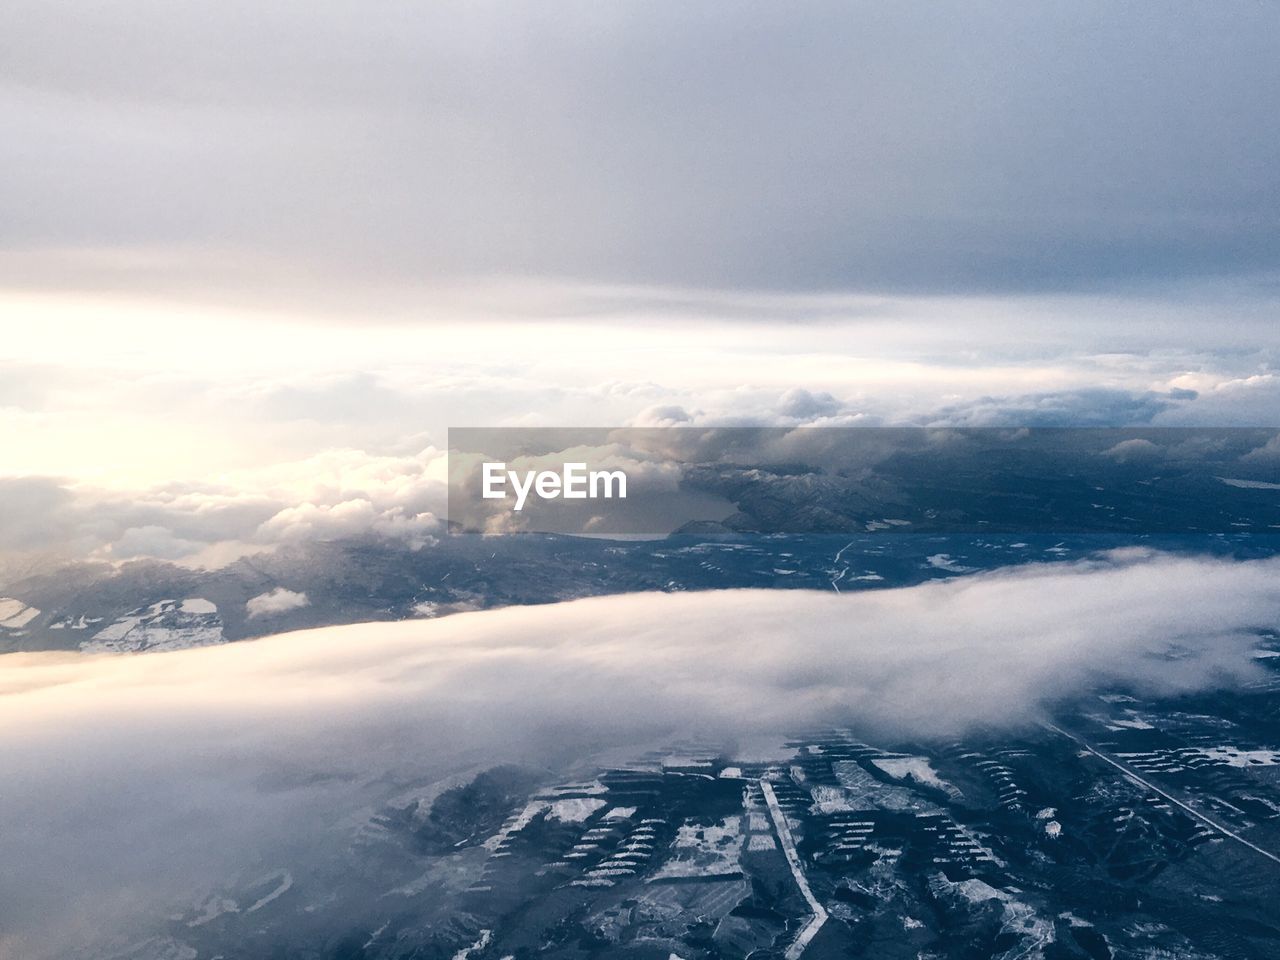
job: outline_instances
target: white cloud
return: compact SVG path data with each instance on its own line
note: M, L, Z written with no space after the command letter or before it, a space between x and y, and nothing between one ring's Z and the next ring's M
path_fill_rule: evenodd
M442 527L432 513L410 514L399 508L380 510L368 499L359 498L332 504L305 503L283 509L258 528L256 539L268 542L295 542L305 540L331 540L376 535L404 541L415 549L431 544Z
M161 526L152 524L144 526L128 528L105 549L113 559L153 558L175 560L190 556L201 549L202 544L175 536L172 531Z
M277 587L271 591L260 594L249 599L246 603L246 611L249 618L269 616L309 606L310 600L305 592L295 592L282 587Z
M806 389L797 387L786 391L779 400L778 411L782 415L802 422L834 416L843 412L843 404L828 392L812 393Z
M1134 438L1119 442L1105 451L1101 454L1122 463L1149 462L1162 456L1164 451L1160 446L1148 440L1140 438Z
M695 418L680 405L658 405L645 408L635 415L631 422L632 426L657 428L678 426L690 424Z
M1270 439L1267 443L1251 451L1241 458L1246 462L1267 465L1272 465L1280 463L1280 433Z
M368 537L399 541L416 549L433 543L445 505L445 458L441 451L430 446L410 454L384 454L349 448L324 450L311 457L227 473L215 481L175 482L140 490L116 489L46 477L0 478L0 564L23 568L22 558L47 557L50 563L88 558L117 561L139 558L169 559L196 566L222 565L239 556L305 540Z

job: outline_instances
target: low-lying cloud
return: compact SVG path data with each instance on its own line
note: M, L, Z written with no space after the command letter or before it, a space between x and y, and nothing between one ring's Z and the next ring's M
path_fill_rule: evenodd
M944 737L978 726L1011 728L1032 723L1058 702L1115 686L1153 695L1238 686L1260 676L1251 652L1256 631L1280 619L1280 561L1231 562L1127 553L1066 567L1037 566L910 588L852 595L759 591L621 596L462 615L437 620L325 628L216 648L146 656L11 655L5 658L0 700L1 818L0 957L74 956L92 935L140 936L191 892L209 889L233 872L289 863L305 889L307 863L343 858L350 833L395 783L419 782L480 764L514 761L552 765L608 748L690 734L733 739L827 722L851 725L869 736Z
M246 603L246 611L249 618L266 617L306 607L311 603L305 592L292 591L282 587L278 587L272 590L252 597Z

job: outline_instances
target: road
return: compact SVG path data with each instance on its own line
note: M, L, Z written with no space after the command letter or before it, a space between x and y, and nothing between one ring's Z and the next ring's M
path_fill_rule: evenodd
M1139 775L1124 764L1098 750L1081 738L1052 724L1044 723L1046 728L1075 742L1088 752L1120 771L1131 780L1151 791L1226 838L1230 839L1275 862L1280 864L1280 857L1244 838L1227 827L1202 813Z
M849 568L847 564L830 582L835 592L841 593L837 583L847 575ZM843 554L849 547L853 546L856 541L850 541L837 552L833 562L837 564L839 563Z
M784 954L785 960L797 960L828 918L827 912L814 895L809 885L785 816L778 803L775 792L767 780L759 780L760 786L780 843L798 887L811 909L813 916Z

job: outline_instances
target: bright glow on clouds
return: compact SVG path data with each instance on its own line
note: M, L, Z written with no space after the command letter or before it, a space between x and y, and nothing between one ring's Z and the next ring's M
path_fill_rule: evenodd
M369 535L428 545L443 506L445 433L450 425L750 424L851 426L900 423L938 425L1271 424L1280 403L1274 348L1249 334L1260 310L1257 300L1239 300L1242 319L1228 338L1207 319L1230 300L1190 298L1186 305L1127 297L997 299L715 294L510 283L450 293L437 314L375 323L249 310L26 296L6 304L27 320L0 343L0 428L6 440L0 468L0 568L8 555L32 551L116 560L150 556L206 565L285 542Z
M718 419L743 418L785 423L929 420L940 413L970 422L1035 407L1060 395L1102 398L1100 402L1071 401L1080 422L1268 423L1280 394L1274 344L1262 332L1259 300L1247 300L1242 321L1224 331L1215 318L1233 308L1230 290L1208 304L1113 299L793 298L663 300L663 291L628 291L632 301L608 300L591 288L565 286L524 308L518 288L497 299L479 284L470 303L461 291L439 310L429 300L411 317L370 322L323 316L96 299L0 295L0 311L20 321L0 345L0 427L6 438L0 473L65 477L130 490L305 460L333 449L358 449L377 455L441 447L449 425L623 425L654 408L672 407ZM1119 409L1103 395L1164 393L1182 392L1162 409ZM832 398L821 406L797 407L796 390Z
M1131 552L1067 567L1036 566L904 589L854 594L760 591L618 596L417 621L328 628L199 650L125 657L27 653L4 656L0 706L1 819L25 827L0 833L0 956L65 957L69 946L105 931L139 934L189 897L239 869L289 866L302 885L313 866L341 853L389 780L435 779L477 763L548 763L672 735L732 739L828 722L853 724L868 734L947 738L976 725L1010 728L1032 723L1050 705L1114 685L1156 695L1237 686L1258 678L1252 631L1280 616L1280 562L1179 559Z
M375 455L360 450L332 449L306 459L227 473L214 479L188 483L174 482L141 491L106 488L89 483L69 484L47 477L0 477L0 575L6 558L126 560L150 556L202 566L218 566L244 554L293 542L376 536L418 549L431 544L440 530L438 517L444 509L446 476L444 452L428 447L406 455Z

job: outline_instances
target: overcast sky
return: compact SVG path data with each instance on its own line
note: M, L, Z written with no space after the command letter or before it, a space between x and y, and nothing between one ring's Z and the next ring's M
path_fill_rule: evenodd
M1273 271L1277 256L1280 83L1280 7L1271 3L1058 2L562 3L200 3L60 4L20 0L6 9L0 97L5 122L0 237L33 282L75 283L62 258L92 258L92 269L125 284L230 282L221 271L260 273L263 284L356 281L398 284L495 273L695 287L944 291L1070 290Z
M0 476L39 478L39 489L142 492L178 484L185 497L263 496L276 504L338 506L348 494L402 502L404 472L427 469L448 425L634 423L678 415L695 422L1273 423L1279 406L1280 62L1280 6L1272 3L511 3L14 3L8 4L0 44ZM320 461L365 479L355 492L336 481L320 499L309 473ZM31 522L27 501L0 498L0 520Z

